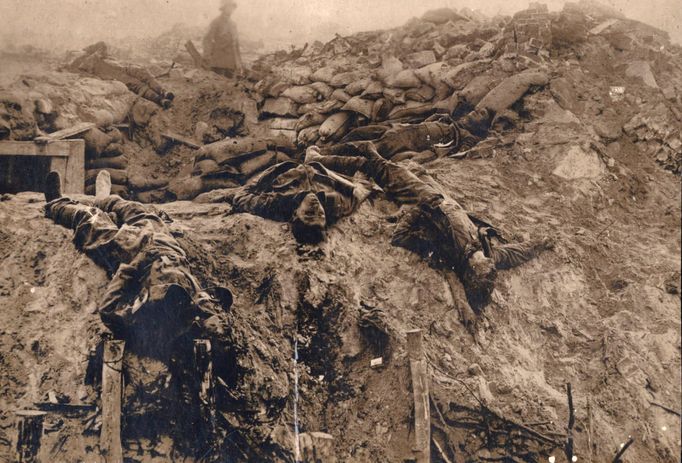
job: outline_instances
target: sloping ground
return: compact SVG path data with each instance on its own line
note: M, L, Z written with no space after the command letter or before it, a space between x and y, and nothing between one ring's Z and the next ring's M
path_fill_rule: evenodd
M532 145L520 156L501 150L491 159L438 161L426 167L468 208L489 218L514 237L554 235L558 247L530 264L500 274L492 304L484 312L475 339L459 324L444 277L415 255L390 245L392 204L380 199L363 205L356 215L335 226L321 249L298 248L285 226L246 214L229 214L229 207L174 203L163 206L176 220L175 227L204 281L227 282L237 295L232 311L233 339L243 343L233 393L273 414L271 423L237 411L224 415L246 440L251 458L282 459L293 450L294 340L298 340L299 430L328 432L335 437L335 450L342 461L399 461L409 453L411 415L409 370L404 349L405 330L423 328L432 377L432 398L444 417L433 416L435 437L455 461L504 455L493 448L480 451L481 435L456 425L461 405L478 409L476 401L459 380L499 413L520 423L552 421L542 432L562 432L568 419L564 383L573 384L576 413L576 454L584 460L605 461L630 434L637 439L624 461L679 461L679 418L649 403L656 402L680 410L679 180L656 166L651 158L616 159L616 167L595 177L567 180L551 173L569 154L569 146ZM3 387L3 438L12 439L10 409L28 406L51 390L69 395L74 402L95 400L95 390L82 388L88 349L93 348L99 327L92 308L108 279L102 271L72 248L68 232L41 217L39 195L23 194L0 203L3 250ZM387 346L374 346L357 324L362 306L381 308L380 319L391 335ZM127 442L130 461L165 461L180 450L153 441ZM47 439L69 436L57 460L74 461L84 455L80 423L66 420L67 425ZM384 368L370 369L369 360L383 355ZM540 455L560 455L562 450L535 447ZM128 385L128 414L138 413ZM129 420L123 435L135 435L134 420ZM146 376L162 375L149 367Z

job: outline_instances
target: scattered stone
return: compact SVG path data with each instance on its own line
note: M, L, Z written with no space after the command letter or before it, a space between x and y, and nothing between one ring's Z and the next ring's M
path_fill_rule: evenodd
M626 76L640 79L648 86L654 88L659 88L653 73L649 64L647 61L634 61L629 64L626 70Z

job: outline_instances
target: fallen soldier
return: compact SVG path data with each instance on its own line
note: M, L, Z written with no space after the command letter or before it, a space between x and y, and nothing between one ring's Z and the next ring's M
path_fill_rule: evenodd
M237 212L247 212L277 221L290 222L293 235L300 243L318 243L324 239L326 228L340 219L351 214L363 200L367 198L370 191L358 182L351 181L343 176L329 170L318 162L307 162L302 164L292 161L285 161L272 166L241 187L228 190L220 197L213 200L229 201Z
M78 202L61 195L61 180L58 172L51 172L46 179L45 214L56 223L74 230L74 244L113 275L99 310L103 322L118 338L135 338L131 333L138 332L137 340L156 340L155 335L168 335L172 339L188 331L194 322L205 328L220 326L220 314L231 305L232 296L228 289L218 288L215 292L218 299L214 299L202 290L197 280L191 273L185 252L171 234L164 220L147 206L110 195L111 185L108 172L102 170L97 179L97 193L94 200Z
M462 314L465 324L473 321L471 307L479 309L488 304L498 270L512 268L530 260L543 251L552 247L549 239L525 244L510 244L496 243L496 229L468 214L457 201L441 191L432 178L422 179L404 167L383 158L371 141L347 144L344 156L322 155L317 147L308 148L306 162L316 162L349 176L359 171L371 178L392 199L398 203L412 205L398 222L392 237L392 244L403 247L435 260L441 266L455 271L463 285L468 306L460 299Z
M457 121L450 120L449 116L435 115L420 124L402 124L386 129L379 138L371 140L377 135L376 126L372 126L357 129L346 137L344 141L372 140L378 153L386 159L390 159L399 153L407 151L420 152L434 149L434 145L446 145L448 153L452 153L469 150L486 137L494 115L489 109L482 108L474 111ZM344 143L321 150L323 154L335 155L347 149Z
M130 91L161 106L166 109L170 107L174 98L173 93L167 92L147 70L140 66L120 63L108 56L107 45L103 42L99 42L84 49L84 54L70 63L66 68L71 71L96 77L105 80L116 80L125 84Z

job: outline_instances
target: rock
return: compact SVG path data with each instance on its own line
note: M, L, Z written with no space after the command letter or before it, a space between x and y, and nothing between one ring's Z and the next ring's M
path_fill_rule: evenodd
M585 178L594 179L599 177L603 174L605 169L603 164L595 152L591 150L587 152L575 145L570 147L568 151L559 162L553 172L554 175L568 180L572 180Z
M562 108L570 111L574 111L576 107L575 94L575 90L570 82L564 78L555 78L550 83L550 92L556 101Z
M674 86L668 84L661 88L661 91L664 97L668 100L673 101L677 98Z
M592 125L596 133L607 142L615 141L619 139L622 135L622 126L618 122L613 120L609 120L599 119Z
M648 86L654 88L659 88L650 66L647 61L634 61L629 64L625 72L626 76L640 79Z

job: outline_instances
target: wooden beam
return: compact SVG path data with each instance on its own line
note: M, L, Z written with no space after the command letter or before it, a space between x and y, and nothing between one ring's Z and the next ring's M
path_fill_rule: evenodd
M175 133L171 132L162 132L161 136L174 142L182 144L196 150L202 147L192 140Z
M24 410L16 412L16 420L17 438L12 462L17 463L38 463L38 455L40 448L40 443L43 432L43 423L46 412L31 410Z
M208 69L208 66L203 56L199 53L194 44L190 39L185 44L186 49L192 58L196 67L204 69Z
M407 332L407 348L410 365L413 392L414 406L414 416L415 442L413 448L414 459L416 463L430 463L430 454L431 428L429 396L429 380L426 359L424 354L421 330L412 330Z
M123 382L122 371L125 342L120 340L111 340L104 343L102 386L101 396L102 404L102 426L100 436L100 450L105 463L123 463L121 440L121 413Z
M60 141L48 144L39 144L32 141L0 141L0 155L17 156L39 156L62 157L69 157L68 143L71 141Z
M197 383L198 399L202 424L206 430L206 437L210 440L212 440L215 424L215 401L213 377L212 367L211 344L209 340L201 339L195 339L194 344L195 370Z
M47 143L72 137L81 134L90 130L95 127L96 127L96 123L86 122L82 122L71 127L64 129L42 136L37 137L33 140L39 143Z

